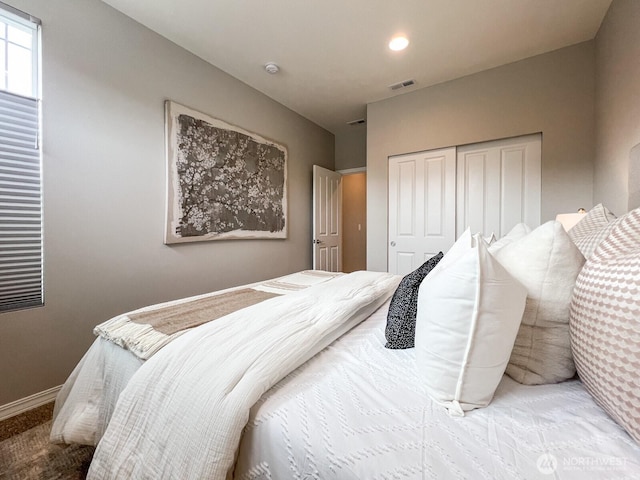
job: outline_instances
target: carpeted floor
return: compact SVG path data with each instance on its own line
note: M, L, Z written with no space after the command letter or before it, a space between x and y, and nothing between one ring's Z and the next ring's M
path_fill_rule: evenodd
M18 434L26 431L51 419L52 417L54 406L54 401L43 405L4 420L0 422L0 442Z
M54 445L49 442L49 433L51 428L50 409L48 414L40 412L33 412L21 419L17 419L12 422L4 421L0 430L2 437L9 437L0 441L0 480L70 480L85 479L94 451L94 447L76 445ZM20 431L27 427L31 427L21 433L15 434L16 430ZM37 424L32 428L31 423ZM11 437L7 435L13 433Z

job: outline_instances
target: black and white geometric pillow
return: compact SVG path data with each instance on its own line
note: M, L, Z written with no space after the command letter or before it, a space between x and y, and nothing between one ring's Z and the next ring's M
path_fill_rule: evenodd
M401 281L391 300L388 312L385 334L387 341L385 347L391 349L405 349L414 347L417 307L418 291L421 283L427 275L438 263L443 257L443 253L439 252L438 254L428 260L416 270L406 275Z

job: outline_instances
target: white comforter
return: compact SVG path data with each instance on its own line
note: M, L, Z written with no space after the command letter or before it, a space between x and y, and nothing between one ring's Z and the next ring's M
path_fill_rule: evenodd
M235 471L235 480L275 480L294 479L317 480L591 480L640 480L640 446L597 405L578 380L551 385L532 386L520 385L505 375L490 406L470 412L464 417L451 417L428 397L415 362L415 349L391 350L384 348L387 309L384 305L368 319L293 372L263 395L252 409L242 439Z
M341 273L312 270L306 270L268 280L150 306L120 315L98 326L94 330L99 336L78 364L63 386L57 397L56 401L50 438L53 443L75 443L96 446L105 432L119 397L131 378L147 358L164 346L186 332L179 332L171 336L166 336L151 349L139 350L136 339L140 332L144 333L148 329L143 325L139 325L140 331L128 331L132 336L117 336L105 332L105 326L126 320L129 314L145 311L149 311L248 288L282 295L305 289L345 274Z
M230 474L242 430L248 418L250 408L268 389L291 371L369 315L390 297L400 280L399 276L372 272L356 272L299 292L268 300L192 330L173 341L149 360L134 374L119 399L109 425L95 453L88 478L187 479L222 479Z

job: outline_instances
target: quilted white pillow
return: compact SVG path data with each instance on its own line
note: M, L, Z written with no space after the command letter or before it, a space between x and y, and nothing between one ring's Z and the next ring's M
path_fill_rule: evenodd
M576 374L570 347L569 326L569 307L575 282L585 260L560 223L556 221L549 221L518 240L506 245L493 253L495 257L511 275L522 283L528 290L525 310L506 373L518 382L529 385L555 383L571 378Z
M524 309L526 289L508 273L489 253L485 243L478 234L472 239L467 230L421 284L419 291L415 340L417 367L423 376L427 393L437 402L447 407L451 414L464 416L464 411L487 406L491 400L505 370Z

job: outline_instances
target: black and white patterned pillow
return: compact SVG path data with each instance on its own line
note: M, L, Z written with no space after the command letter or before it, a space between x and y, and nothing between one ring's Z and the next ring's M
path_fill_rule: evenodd
M443 257L443 253L439 252L438 254L428 260L416 270L408 274L402 279L391 300L388 312L385 334L387 341L385 347L391 349L405 349L414 347L418 292L421 283L426 276L438 263Z

